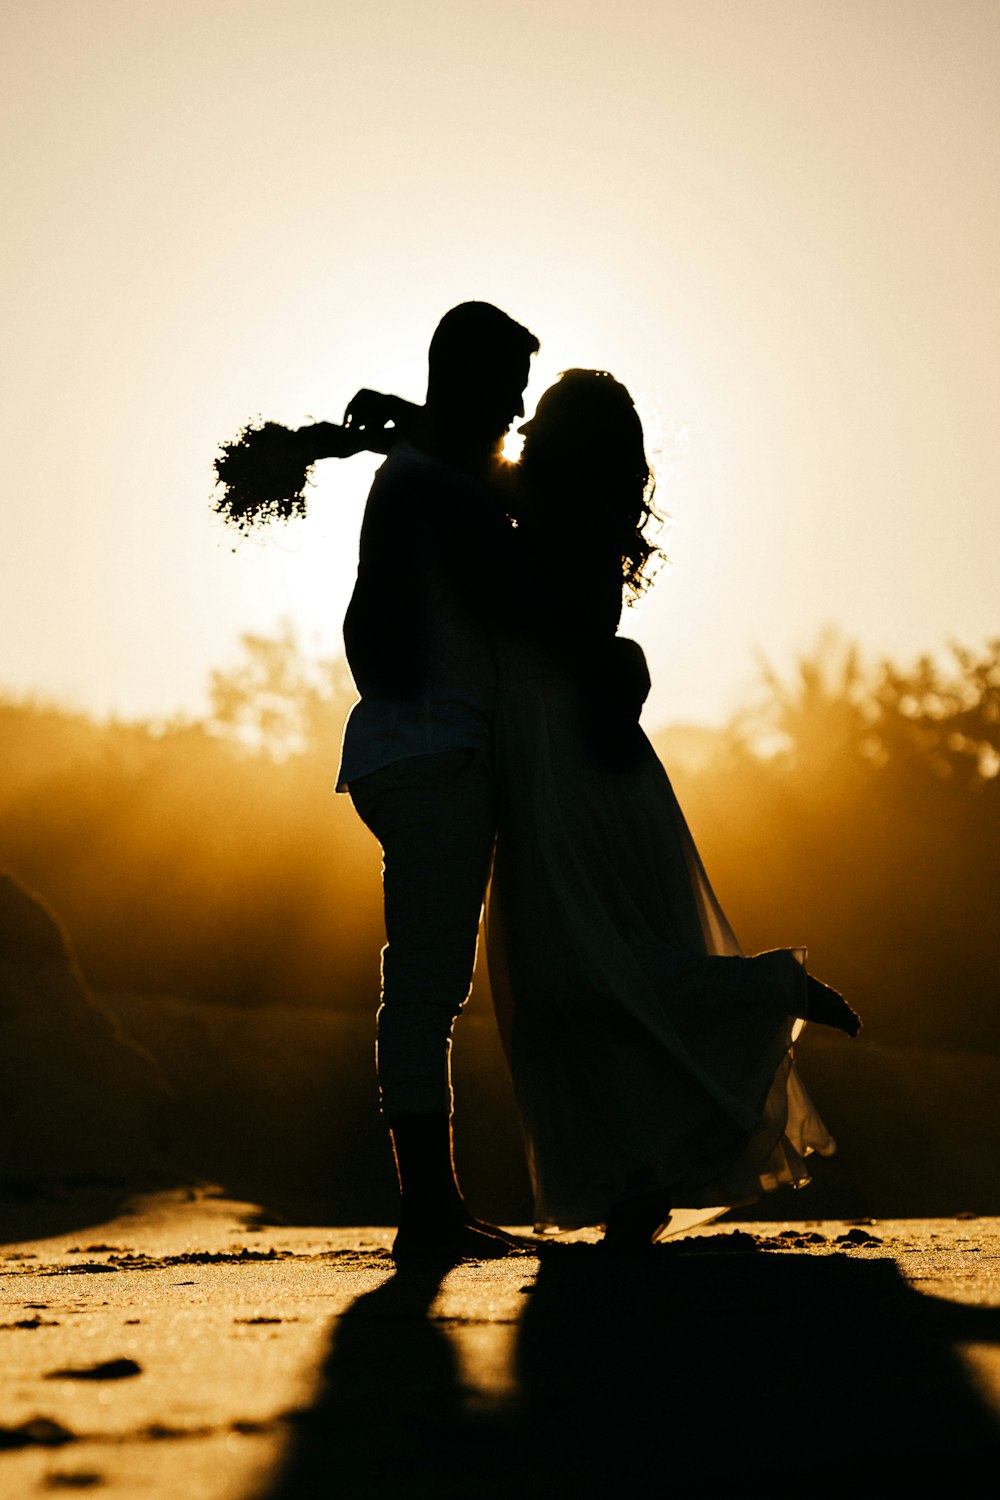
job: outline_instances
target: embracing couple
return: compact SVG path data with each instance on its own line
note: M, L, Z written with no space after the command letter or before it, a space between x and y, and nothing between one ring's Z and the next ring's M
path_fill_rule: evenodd
M398 1262L504 1255L519 1243L468 1214L453 1170L451 1032L470 991L484 900L491 988L522 1122L539 1231L602 1225L607 1246L627 1252L776 1187L809 1181L804 1157L834 1148L795 1071L790 1045L806 1017L855 1034L860 1022L841 997L806 973L803 949L744 956L712 891L665 772L637 722L649 683L641 648L617 634L623 605L642 593L657 551L650 539L652 481L638 415L626 389L604 371L570 370L540 398L516 465L501 458L502 440L522 407L536 336L488 303L469 302L447 312L431 339L426 404L361 391L347 412L359 444L388 454L371 487L361 537L358 578L343 628L347 655L360 695L347 721L338 783L383 848L386 934L377 1048L379 1085L400 1179L401 1209L393 1253Z

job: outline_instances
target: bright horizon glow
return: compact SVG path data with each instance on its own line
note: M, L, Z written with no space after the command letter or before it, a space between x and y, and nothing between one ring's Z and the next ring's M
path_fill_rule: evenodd
M256 414L293 424L339 416L362 384L423 399L428 337L444 309L471 296L495 302L540 336L527 409L562 368L605 367L629 387L645 421L672 568L623 622L648 653L655 686L646 722L720 722L755 692L758 651L785 671L827 624L905 662L954 638L974 645L1000 632L996 589L1000 264L1000 8L986 0L881 0L861 10L847 0L719 0L548 6L412 7L390 0L374 15L333 10L316 0L151 0L140 8L120 0L8 8L0 37L0 120L8 155L3 313L9 378L0 407L8 501L0 560L0 687L128 717L202 711L210 669L233 660L241 631L268 633L287 615L316 650L337 650L373 459L321 464L307 521L245 544L209 514L215 449Z

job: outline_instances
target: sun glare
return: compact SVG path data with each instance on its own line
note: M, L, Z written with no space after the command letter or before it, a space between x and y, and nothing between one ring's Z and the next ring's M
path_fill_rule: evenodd
M505 460L512 463L517 462L522 452L524 440L516 427L512 427L507 434L502 447L502 455Z

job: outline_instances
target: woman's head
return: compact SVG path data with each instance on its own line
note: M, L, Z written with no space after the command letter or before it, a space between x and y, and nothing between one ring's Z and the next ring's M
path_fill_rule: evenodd
M644 534L647 524L658 519L651 505L654 481L645 452L641 422L627 389L605 371L574 369L566 371L540 398L534 417L520 429L525 438L520 467L534 520L548 531L556 522L563 529L568 521L589 541L613 551L621 560L624 595L632 603L650 582L651 565L659 550Z

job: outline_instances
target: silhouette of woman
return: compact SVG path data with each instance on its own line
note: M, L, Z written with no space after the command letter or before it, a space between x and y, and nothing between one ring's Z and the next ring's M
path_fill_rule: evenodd
M636 721L649 681L640 647L616 635L623 604L646 586L655 549L644 533L650 518L651 477L638 416L626 389L605 372L572 370L543 395L526 434L512 499L520 555L519 610L499 639L495 746L498 834L487 924L489 966L497 1014L523 1124L539 1230L603 1225L608 1246L634 1248L779 1186L809 1181L804 1157L835 1146L807 1097L792 1060L792 1040L806 1016L855 1034L860 1020L838 994L807 975L801 949L744 956L712 890L665 771Z

